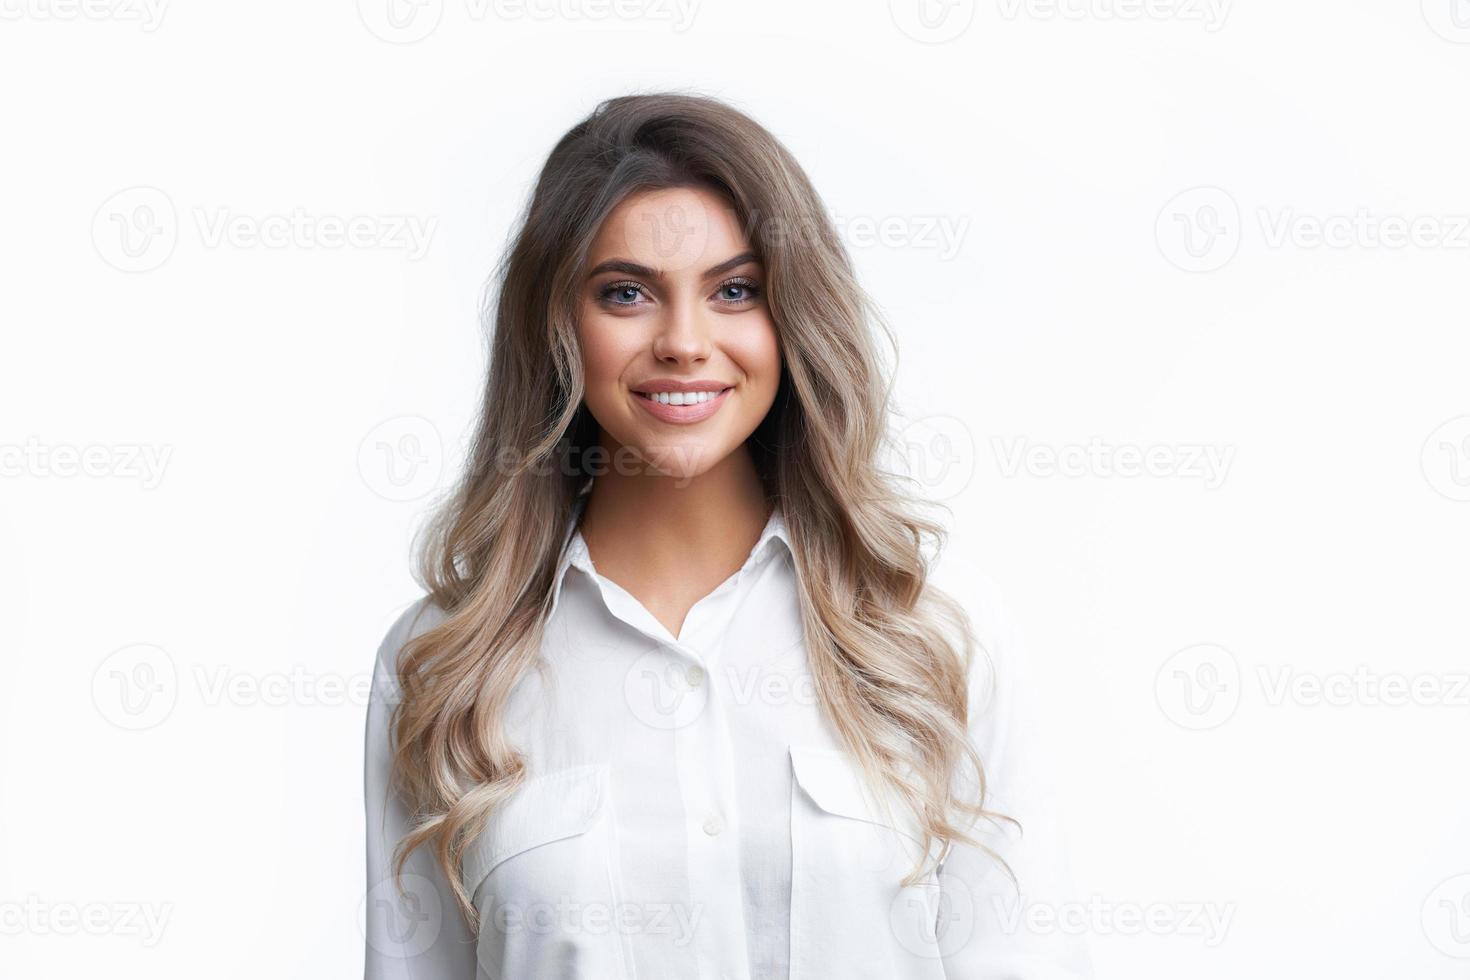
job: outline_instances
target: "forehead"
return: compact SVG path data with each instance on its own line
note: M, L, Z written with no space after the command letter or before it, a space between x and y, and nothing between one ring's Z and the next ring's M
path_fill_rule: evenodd
M715 191L706 188L676 187L634 192L616 206L604 222L593 243L589 257L589 266L612 258L625 259L669 273L701 270L750 248L733 204Z

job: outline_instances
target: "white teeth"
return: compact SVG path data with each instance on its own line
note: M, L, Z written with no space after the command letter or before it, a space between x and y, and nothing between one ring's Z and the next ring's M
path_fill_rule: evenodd
M719 392L664 392L648 395L651 399L661 404L676 405L692 405L699 404L709 401L718 396Z

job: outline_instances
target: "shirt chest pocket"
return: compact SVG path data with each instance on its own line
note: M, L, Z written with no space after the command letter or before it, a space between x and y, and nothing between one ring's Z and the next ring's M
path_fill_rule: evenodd
M848 979L944 978L934 933L940 895L933 867L913 885L901 884L923 851L922 834L914 815L895 800L886 814L866 784L856 760L845 751L798 743L789 747L792 769L792 893L791 980L838 976Z
M481 968L489 977L520 978L591 976L630 980L634 977L624 937L618 928L617 836L609 796L609 767L603 763L559 770L525 780L515 793L491 814L481 834L467 847L462 864L465 884L481 917L477 951Z

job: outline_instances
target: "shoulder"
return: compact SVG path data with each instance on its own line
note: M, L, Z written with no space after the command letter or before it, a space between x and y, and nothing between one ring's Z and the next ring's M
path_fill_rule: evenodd
M378 647L374 671L374 693L386 695L397 688L398 660L403 647L411 640L433 628L443 621L447 614L430 596L426 595L414 601L401 611L385 634Z
M444 620L447 614L430 596L426 595L414 601L402 610L388 630L379 649L396 651L410 640L432 629Z

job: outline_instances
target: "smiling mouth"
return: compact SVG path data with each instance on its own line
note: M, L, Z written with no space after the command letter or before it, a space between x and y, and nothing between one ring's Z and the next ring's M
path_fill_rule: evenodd
M681 406L698 405L712 401L733 388L727 387L717 390L678 392L653 392L633 391L636 396L661 405Z
M690 425L704 422L717 414L729 399L734 386L719 387L716 382L697 390L669 391L642 391L630 388L637 397L638 403L647 414L661 423L675 425ZM652 388L666 387L667 383L655 382L648 385Z

